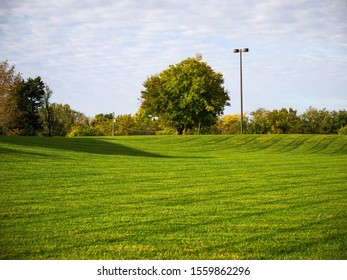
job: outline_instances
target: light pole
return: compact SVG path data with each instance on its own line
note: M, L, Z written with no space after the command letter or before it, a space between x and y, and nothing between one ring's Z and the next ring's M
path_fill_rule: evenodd
M245 48L241 49L235 49L234 48L233 53L240 53L240 90L241 108L241 134L243 134L243 97L242 80L242 53L245 52L249 52L249 50L248 48Z

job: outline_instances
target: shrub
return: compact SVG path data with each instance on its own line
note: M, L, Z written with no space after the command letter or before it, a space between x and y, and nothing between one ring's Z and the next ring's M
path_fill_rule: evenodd
M347 125L343 127L338 130L338 134L343 135L347 135Z

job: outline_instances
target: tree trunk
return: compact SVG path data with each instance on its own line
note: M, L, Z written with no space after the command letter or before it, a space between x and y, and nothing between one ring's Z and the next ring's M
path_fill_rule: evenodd
M52 135L52 125L53 121L52 110L49 105L46 107L47 113L47 120L48 136L51 137Z
M177 129L177 135L182 135L184 130L184 125L179 125Z
M197 134L200 135L201 125L201 119L199 122Z

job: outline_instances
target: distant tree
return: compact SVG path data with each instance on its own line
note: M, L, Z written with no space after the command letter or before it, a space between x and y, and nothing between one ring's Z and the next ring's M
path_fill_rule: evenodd
M57 136L64 136L68 135L71 131L73 127L83 128L89 126L89 118L82 113L76 111L70 108L69 104L61 104L53 103L49 105L52 113L53 118L52 119L52 135Z
M14 65L10 66L7 60L0 63L0 134L8 134L12 133L11 128L14 121L19 118L20 112L18 107L16 98L15 94L18 88L22 81L22 76L18 73L16 73Z
M324 129L324 125L325 127L328 121L329 123L330 114L325 108L321 110L311 107L309 107L301 116L304 125L303 129L303 133L310 134L323 134L328 133L326 127Z
M347 125L347 110L342 110L338 111L336 118L337 127L337 131L339 131L341 129L345 128Z
M268 113L269 124L270 123L271 124L271 128L270 132L274 134L279 134L298 133L299 131L298 127L300 123L300 119L297 115L297 111L293 110L292 108L286 109L287 108L283 108L279 110L274 110Z
M339 130L340 129L347 125L347 111L345 110L341 110L339 111L331 111L324 115L324 118L321 124L321 133L330 134L337 134Z
M254 134L266 134L271 132L271 123L268 117L268 116L270 112L264 108L260 108L255 111L250 113L251 117L250 123L249 125L248 132Z
M342 127L338 130L338 134L343 135L347 135L347 124L346 126Z
M107 136L111 136L112 134L113 120L114 118L112 113L108 113L110 114L99 114L95 116L91 122L91 126L93 127L98 131L99 135Z
M15 93L16 106L20 112L18 116L11 124L11 129L20 135L33 136L37 135L42 129L42 123L39 114L39 110L42 104L42 101L45 94L44 90L45 86L43 82L40 77L34 78L36 79L28 78L27 81L22 80L17 89Z
M185 131L194 128L199 132L202 127L208 127L212 125L216 122L218 116L222 114L225 106L230 104L228 103L229 97L227 92L222 85L224 82L222 74L214 71L208 64L202 61L202 56L198 55L194 58L188 58L175 65L170 65L169 68L156 75L149 77L143 84L145 89L142 93L141 97L142 101L141 108L146 114L157 116L167 125L176 128L178 134L182 134Z
M279 110L275 109L271 111L267 110L263 108L261 108L251 113L252 118L248 129L249 133L264 134L268 133L277 134L301 133L302 127L302 123L300 118L297 114L297 111L290 108L289 109L283 108Z
M136 134L136 124L134 119L130 114L127 114L123 115L119 115L116 117L115 128L115 135L132 135Z
M236 134L240 133L240 114L236 114L234 115L227 115L220 118L217 125L219 133L224 134ZM246 120L246 117L244 117L244 120Z
M50 99L53 93L51 89L50 89L48 85L46 85L44 91L44 95L42 99L42 104L41 108L39 112L43 127L43 134L48 136L52 136L52 129L54 117L53 114L53 109L50 103Z

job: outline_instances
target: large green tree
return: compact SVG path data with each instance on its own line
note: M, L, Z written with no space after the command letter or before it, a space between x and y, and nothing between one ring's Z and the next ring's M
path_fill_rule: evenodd
M228 105L229 98L228 93L223 86L224 81L221 73L215 71L206 63L202 61L202 56L198 55L194 58L188 58L175 65L170 65L169 68L156 75L149 77L143 84L145 89L141 95L142 104L140 109L150 115L159 117L166 125L176 128L178 135L191 129L195 129L199 132L202 127L209 127L216 123L217 117L222 114L226 105Z

